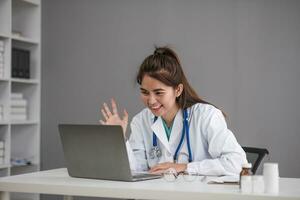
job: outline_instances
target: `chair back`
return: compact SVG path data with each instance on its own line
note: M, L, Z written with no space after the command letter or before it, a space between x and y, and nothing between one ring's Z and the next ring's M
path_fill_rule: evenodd
M249 163L252 163L252 168L251 170L253 174L255 174L257 170L265 155L269 154L269 152L268 150L264 148L248 147L242 147L244 150L246 154L247 159Z

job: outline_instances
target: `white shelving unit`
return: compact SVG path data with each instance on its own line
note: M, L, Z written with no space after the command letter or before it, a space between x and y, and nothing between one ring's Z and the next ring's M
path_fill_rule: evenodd
M41 69L41 0L0 0L0 177L25 173L36 171L40 171L40 123ZM11 75L11 60L12 48L18 48L30 51L30 79L14 78ZM12 118L12 93L21 94L26 103L26 119L21 119L17 120ZM11 194L11 199L16 200L22 199L31 200L37 200L40 196L31 194ZM21 161L18 165L11 160L25 160L29 162L22 164ZM1 149L1 141L3 142L5 148Z

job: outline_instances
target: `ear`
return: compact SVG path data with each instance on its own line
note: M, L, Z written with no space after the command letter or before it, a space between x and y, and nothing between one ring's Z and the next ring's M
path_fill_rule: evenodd
M175 89L175 93L176 97L178 97L182 94L183 90L183 84L179 84Z

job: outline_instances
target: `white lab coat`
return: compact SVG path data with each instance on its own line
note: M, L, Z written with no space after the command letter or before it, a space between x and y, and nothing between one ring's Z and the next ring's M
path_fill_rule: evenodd
M202 175L236 175L240 172L242 164L247 162L245 153L239 144L231 131L227 128L227 124L221 111L213 106L208 104L198 103L187 109L189 125L191 150L193 162L188 163L188 152L187 148L186 135L183 142L177 163L187 163L187 172L195 172ZM129 139L126 144L130 162L131 169L137 171L145 171L159 163L168 162L173 162L173 156L178 146L182 134L183 124L183 119L182 110L179 110L175 117L169 141L167 138L161 116L154 122L154 116L148 108L145 108L132 119L131 126L131 134ZM157 136L158 146L160 147L162 154L161 158L149 159L149 153L153 145L153 131Z

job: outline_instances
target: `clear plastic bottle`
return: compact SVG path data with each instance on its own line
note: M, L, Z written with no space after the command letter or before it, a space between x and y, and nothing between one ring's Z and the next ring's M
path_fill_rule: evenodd
M240 173L240 183L239 185L241 190L241 184L242 176L252 176L252 170L251 172L252 164L250 163L245 163L242 165L242 169Z

